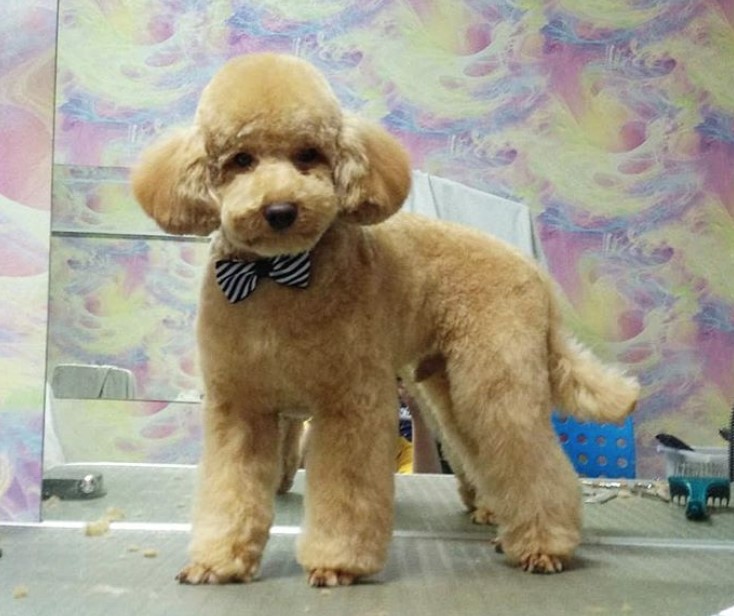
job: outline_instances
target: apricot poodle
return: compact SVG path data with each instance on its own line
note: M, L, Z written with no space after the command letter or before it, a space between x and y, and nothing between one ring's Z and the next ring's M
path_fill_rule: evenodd
M306 61L288 55L252 54L230 60L204 89L193 125L149 147L133 174L134 193L145 210L166 232L213 236L198 312L199 361L203 372L205 433L188 566L178 576L185 584L250 581L257 573L273 517L275 492L288 488L294 466L281 461L297 438L292 419L312 417L306 472L305 521L296 552L312 586L346 584L383 568L392 531L394 450L397 416L395 377L398 373L450 448L464 485L464 500L476 499L493 510L504 555L528 571L559 572L580 542L580 495L576 474L559 445L550 420L552 407L589 420L620 422L633 410L640 389L636 381L601 363L563 330L550 282L536 264L502 241L460 226L397 212L410 189L410 164L404 149L382 128L343 111L324 77Z

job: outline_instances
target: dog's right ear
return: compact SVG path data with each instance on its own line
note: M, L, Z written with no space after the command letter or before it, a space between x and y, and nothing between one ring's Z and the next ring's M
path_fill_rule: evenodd
M162 229L169 233L207 235L220 226L220 209L210 190L209 172L203 137L196 127L179 131L161 139L144 151L131 176L134 195L147 214L155 220Z

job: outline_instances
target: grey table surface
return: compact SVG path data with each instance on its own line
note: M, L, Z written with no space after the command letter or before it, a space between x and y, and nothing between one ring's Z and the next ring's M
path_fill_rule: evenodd
M178 585L173 578L186 559L189 511L195 475L192 467L95 467L104 474L108 494L99 500L47 503L44 510L45 524L31 527L0 526L0 614L99 615L216 614L307 614L373 616L504 614L540 615L621 614L711 616L734 604L734 509L717 509L709 522L698 525L685 520L682 507L643 497L616 498L606 503L585 505L584 539L572 568L558 576L528 575L510 566L491 547L494 528L473 525L462 510L452 476L398 476L396 482L396 526L387 566L381 573L350 588L310 589L295 559L295 543L302 512L303 476L299 476L292 493L278 499L274 532L266 549L260 579L248 585L190 587ZM86 537L83 531L84 522L99 519L110 506L122 509L126 518L101 537Z

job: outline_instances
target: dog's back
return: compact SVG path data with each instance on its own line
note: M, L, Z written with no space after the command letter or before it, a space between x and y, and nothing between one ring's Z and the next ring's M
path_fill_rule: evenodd
M436 333L436 346L440 347L441 336L457 337L464 328L469 338L476 337L477 329L485 333L495 331L494 338L512 347L512 337L531 330L541 332L547 342L547 371L555 407L580 419L604 422L620 422L631 412L639 395L639 384L616 369L602 363L564 328L553 282L537 263L503 240L461 225L433 220L414 214L401 213L375 228L373 232L394 255L396 263L391 266L391 273L401 278L398 292L401 297L419 296L423 314L410 315L412 323L429 320ZM481 325L476 321L486 319Z

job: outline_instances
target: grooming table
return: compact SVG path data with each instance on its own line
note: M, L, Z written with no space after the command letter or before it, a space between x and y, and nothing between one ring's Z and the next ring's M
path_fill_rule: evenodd
M186 559L189 513L195 480L194 467L169 466L85 465L79 468L103 474L106 496L86 501L47 501L44 505L44 523L39 526L0 526L0 612L4 616L35 614L71 615L190 615L229 613L264 616L305 614L342 616L477 615L569 616L575 614L617 614L711 616L734 604L734 509L716 510L708 523L687 522L681 507L638 495L585 506L584 539L572 568L560 575L529 575L509 566L490 544L495 529L473 525L461 508L453 477L437 475L396 476L396 526L387 566L381 573L351 588L310 589L294 556L302 510L304 477L299 472L293 492L278 498L273 532L264 556L261 579L249 585L181 586L173 578ZM119 508L126 516L101 537L84 536L85 521L99 520L110 507Z

